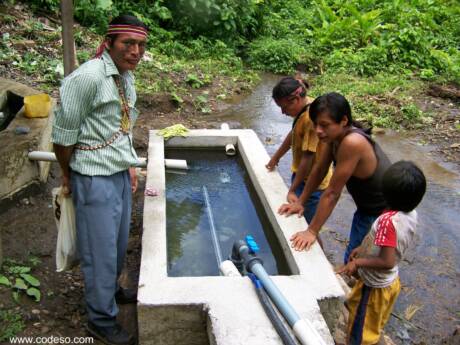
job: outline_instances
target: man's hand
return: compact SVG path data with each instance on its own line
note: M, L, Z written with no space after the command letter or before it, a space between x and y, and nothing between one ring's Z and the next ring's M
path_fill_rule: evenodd
M65 197L69 197L71 193L70 172L69 164L74 150L74 145L68 146L64 146L56 144L53 144L53 148L57 159L61 168L62 176L62 193Z
M137 189L138 185L137 175L136 172L136 168L133 167L129 168L129 170L131 183L132 193L135 193Z
M281 205L278 211L279 214L288 216L292 214L296 214L299 216L297 217L302 217L304 212L304 208L300 203L296 202L295 203L285 204Z
M287 200L289 204L296 203L297 203L299 198L297 196L295 193L296 192L291 192L288 192L287 196Z
M272 157L268 163L267 163L265 167L266 167L268 171L273 171L276 167L277 165L278 167L279 160L273 157Z
M317 238L317 234L316 234L311 231L307 230L298 232L293 235L290 239L292 243L291 244L291 248L292 246L295 250L300 251L305 250L303 249L309 250Z
M341 274L343 273L349 276L351 276L357 272L357 268L356 260L351 260L345 265L336 270L336 273Z
M65 197L69 197L71 195L71 191L70 178L69 176L63 175L62 178L62 190L61 188L62 193Z

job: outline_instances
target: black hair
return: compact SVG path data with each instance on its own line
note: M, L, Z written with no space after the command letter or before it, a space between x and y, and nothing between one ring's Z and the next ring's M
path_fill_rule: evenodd
M426 190L426 179L421 169L416 166L413 162L401 160L391 165L384 174L382 180L382 190L386 201L391 210L410 212L421 202Z
M147 30L148 32L148 26L137 18L136 16L128 14L123 14L112 19L109 25L121 25L119 24L131 25L141 27ZM111 35L107 35L106 37L110 38L113 45L113 43L119 34L113 34Z
M310 87L307 81L303 79L297 79L293 77L284 77L275 85L272 91L272 98L276 100L289 96L295 92L299 87L302 87L302 92L298 95L304 98L307 94L307 89Z
M309 114L311 119L315 125L318 116L323 113L328 113L331 119L336 123L340 123L344 116L347 118L348 122L347 126L353 126L362 129L365 133L370 135L372 130L371 128L364 128L360 122L353 120L351 110L350 104L344 96L340 94L335 92L331 92L318 97L314 100L310 106L309 110Z

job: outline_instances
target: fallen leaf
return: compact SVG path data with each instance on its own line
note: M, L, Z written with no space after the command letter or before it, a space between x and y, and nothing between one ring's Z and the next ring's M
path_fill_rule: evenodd
M423 308L423 306L420 306L411 304L411 305L408 306L404 312L404 316L406 320L410 321L417 311Z

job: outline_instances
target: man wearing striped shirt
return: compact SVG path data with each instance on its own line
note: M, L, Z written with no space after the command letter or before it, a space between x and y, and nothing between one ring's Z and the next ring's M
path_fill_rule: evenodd
M131 211L131 196L138 186L133 166L139 161L133 147L132 129L138 114L135 108L136 96L132 72L144 54L147 35L147 26L133 16L123 15L112 20L103 44L99 48L95 58L85 63L63 80L60 92L60 104L54 120L52 138L55 153L61 167L63 176L63 189L72 196L76 211L77 245L85 283L85 297L88 314L88 332L107 344L132 344L135 339L116 323L117 303L137 302L135 292L121 288L117 282L122 269L128 241Z

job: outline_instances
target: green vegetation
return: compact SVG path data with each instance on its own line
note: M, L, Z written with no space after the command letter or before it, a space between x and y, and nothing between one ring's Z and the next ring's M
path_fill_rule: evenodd
M244 56L254 68L290 74L298 64L305 64L310 72L330 70L365 75L374 75L382 72L399 73L409 70L426 79L432 79L439 75L448 80L460 82L460 7L457 0L290 0L283 1L269 0L158 0L153 3L149 1L103 0L75 0L75 17L84 25L89 26L102 35L107 25L106 18L131 11L151 27L151 44L164 52L170 49L161 46L174 46L189 58L193 58L193 46L203 37L213 40L206 47L212 51L214 44L220 45L223 40L230 48L225 52L231 56ZM60 0L31 0L33 6L57 11Z
M91 57L107 27L107 18L130 12L138 17L150 27L147 59L137 69L137 86L140 94L169 93L171 100L180 110L186 102L191 102L198 112L207 113L211 111L210 100L229 97L235 87L248 88L258 80L255 70L291 74L297 69L315 76L314 94L335 90L343 92L352 101L355 114L376 126L394 127L412 127L432 121L430 116L419 111L411 97L425 89L426 82L451 82L460 84L460 7L457 0L181 0L74 0L75 19L82 25L75 32L78 59L82 63ZM12 67L32 76L47 90L56 88L62 76L59 39L59 29L47 32L41 22L29 20L16 36L4 33L0 40L0 63L11 63ZM46 11L59 15L59 0L29 0L28 4L39 13ZM28 39L36 41L37 47L25 51L18 48ZM55 49L51 59L38 48L51 44ZM6 15L0 20L4 24L14 22L14 16ZM9 0L10 5L20 1Z
M0 343L8 342L10 338L16 335L25 328L25 324L20 314L13 311L7 310L0 310Z
M26 264L6 257L0 269L0 292L6 289L11 291L12 297L15 303L20 303L20 295L24 294L33 298L36 303L40 302L41 298L41 294L39 289L40 283L38 279L31 274L32 269L41 263L40 259L32 255L28 255ZM8 342L9 338L13 337L23 330L26 326L20 312L12 309L0 309L0 343Z
M179 136L186 136L188 132L187 128L181 124L177 124L162 129L158 131L158 135L162 136L167 140L172 137Z
M137 78L137 85L141 91L149 93L158 92L166 92L177 95L191 95L189 91L211 85L217 79L226 79L226 85L214 85L215 92L224 93L226 89L232 88L234 83L241 82L249 86L258 80L256 73L246 70L241 59L235 55L225 43L219 40L213 42L204 38L189 41L187 46L176 41L166 42L160 46L151 48L147 54L147 60L140 64L136 74L143 78Z
M31 266L27 266L14 260L9 259L5 259L0 272L0 285L11 289L13 298L16 303L19 303L20 295L22 293L34 298L37 303L41 300L41 294L39 289L40 285L39 280L30 273L33 267L40 262L36 257L31 257L29 261Z
M415 104L413 94L423 92L425 87L423 81L402 76L384 74L380 74L370 77L365 77L351 76L347 74L329 72L315 78L314 85L310 94L313 98L324 93L334 91L346 95L351 104L353 112L353 116L358 120L363 121L372 126L379 127L386 127L396 129L401 128L413 128L432 121L431 114L421 112Z
M34 76L37 82L43 83L47 87L58 85L59 82L63 75L63 68L61 60L57 58L51 58L47 55L43 53L42 49L33 49L37 44L42 45L48 49L47 45L51 42L56 41L60 39L60 32L55 32L43 31L43 26L40 22L32 21L27 21L16 35L10 35L7 31L0 36L0 61L11 66L12 69L16 69L28 76Z
M339 71L361 75L374 75L381 72L398 73L413 72L422 78L431 79L436 75L460 83L460 7L457 0L351 0L316 0L310 1L290 0L283 2L273 0L270 15L264 17L265 24L257 43L249 51L249 56L260 55L260 50L275 40L288 40L300 47L297 58L292 60L291 70L296 62L306 64L310 71ZM281 44L273 55L283 54L284 48ZM265 61L256 59L261 65Z

